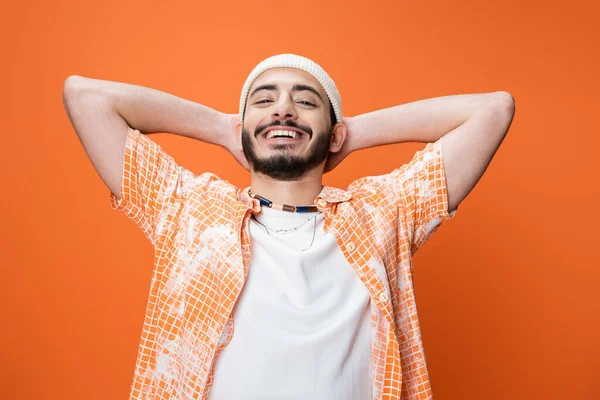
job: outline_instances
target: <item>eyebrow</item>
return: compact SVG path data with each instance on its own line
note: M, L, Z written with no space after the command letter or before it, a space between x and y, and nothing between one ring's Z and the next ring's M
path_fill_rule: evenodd
M321 96L316 89L308 85L300 84L294 84L291 91L309 91L313 93L318 96L321 101L323 101ZM261 90L267 90L274 91L279 89L278 85L274 84L265 84L261 85L254 89L250 96L251 97L257 92Z

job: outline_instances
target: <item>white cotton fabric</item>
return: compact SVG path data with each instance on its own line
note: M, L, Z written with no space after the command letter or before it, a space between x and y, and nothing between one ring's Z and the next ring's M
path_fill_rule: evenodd
M272 232L268 234L263 226L250 218L251 259L248 276L234 309L234 335L229 344L221 352L216 361L214 380L210 395L210 400L261 399L362 400L371 398L371 327L370 298L368 291L342 253L334 236L324 231L324 217L322 213L292 213L263 207L261 213L256 215L256 219L271 229L296 227L307 219L311 219L295 232L283 235ZM310 246L316 223L314 245L305 251L296 250Z

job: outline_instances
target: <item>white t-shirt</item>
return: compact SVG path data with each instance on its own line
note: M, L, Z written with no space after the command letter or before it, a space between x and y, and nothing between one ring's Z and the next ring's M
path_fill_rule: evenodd
M213 400L262 399L360 400L371 399L371 326L370 297L368 291L342 253L334 236L323 231L324 217L323 213L292 213L263 207L262 212L254 216L264 227L251 218L249 223L251 258L247 279L234 308L234 334L230 342L221 352L216 361L214 379L209 398ZM299 229L277 234L273 229L287 229L297 227L305 222Z

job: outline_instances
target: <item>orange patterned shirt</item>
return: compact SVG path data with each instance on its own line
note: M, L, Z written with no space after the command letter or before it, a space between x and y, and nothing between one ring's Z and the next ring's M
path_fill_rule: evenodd
M215 360L234 335L234 318L232 311L247 277L250 257L248 218L261 210L258 201L249 197L248 188L240 189L210 173L195 175L181 166L156 143L138 131L128 127L120 199L110 192L110 208L122 211L140 227L154 247L155 259L150 292L129 399L206 399L213 382ZM412 280L412 256L437 229L442 222L453 217L457 210L448 213L447 189L440 139L417 152L411 161L385 175L364 177L355 181L345 190L324 186L314 202L325 216L325 229L336 237L342 252L370 293L372 336L372 381L373 399L431 399L432 395L421 337Z

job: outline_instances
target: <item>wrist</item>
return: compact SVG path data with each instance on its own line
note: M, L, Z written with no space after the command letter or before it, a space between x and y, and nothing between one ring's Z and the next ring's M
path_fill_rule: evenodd
M227 149L228 142L227 144L227 134L230 130L230 122L229 115L221 112L220 111L213 126L213 131L212 135L214 138L214 144Z
M345 125L346 131L346 136L344 144L342 148L342 151L345 157L346 156L355 151L361 149L360 145L361 135L359 127L357 125L355 117L343 117L341 122Z

